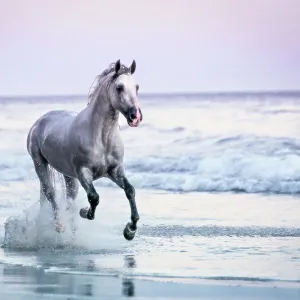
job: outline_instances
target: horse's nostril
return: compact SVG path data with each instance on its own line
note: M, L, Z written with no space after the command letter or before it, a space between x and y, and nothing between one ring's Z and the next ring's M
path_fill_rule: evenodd
M138 119L137 118L138 111L137 110L135 107L131 107L128 112L128 119L131 121Z
M130 115L130 119L133 120L135 120L137 116L136 115L135 113L131 113Z

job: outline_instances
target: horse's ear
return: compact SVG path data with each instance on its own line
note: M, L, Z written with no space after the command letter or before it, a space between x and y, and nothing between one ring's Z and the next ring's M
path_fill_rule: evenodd
M130 68L131 75L132 74L135 72L136 68L136 62L134 59Z
M115 73L118 73L121 67L120 58L115 64Z

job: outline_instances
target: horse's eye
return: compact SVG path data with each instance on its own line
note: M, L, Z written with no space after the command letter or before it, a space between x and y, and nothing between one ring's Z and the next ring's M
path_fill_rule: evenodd
M136 91L140 90L139 89L139 85L137 83L136 87Z
M122 85L118 85L116 89L117 89L118 93L120 93L124 91L124 86Z

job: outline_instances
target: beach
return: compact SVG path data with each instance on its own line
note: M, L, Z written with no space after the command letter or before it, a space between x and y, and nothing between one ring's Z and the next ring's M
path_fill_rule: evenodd
M299 157L300 141L296 133L299 124L297 100L288 98L271 100L263 98L231 99L204 99L196 97L152 98L143 99L145 122L139 129L131 129L121 122L121 130L125 146L125 164L128 177L136 189L136 199L140 217L137 233L133 241L125 241L122 230L130 219L129 203L123 191L105 178L94 183L101 198L93 222L80 218L79 209L87 205L87 199L82 187L76 200L74 214L65 210L64 190L58 177L56 181L61 218L65 229L61 234L54 230L49 206L39 209L39 183L25 147L26 134L34 119L49 110L62 108L79 110L86 105L82 99L61 98L1 100L0 161L0 270L0 299L10 300L27 299L118 299L129 297L140 299L300 299L300 252ZM77 229L74 236L71 231L70 222L73 215ZM166 108L170 118L164 121L160 115Z
M3 288L1 290L8 299L39 299L42 295L49 298L55 295L56 299L86 299L94 297L117 299L129 297L132 292L136 298L183 299L189 298L218 299L246 298L253 299L298 299L300 291L300 264L297 255L299 247L300 226L298 217L293 213L299 201L292 197L284 199L276 197L262 200L263 196L253 196L206 194L174 194L137 190L141 219L137 234L133 241L129 242L122 237L122 229L128 218L127 202L121 190L101 187L102 200L97 211L96 219L90 222L77 218L78 226L77 239L72 239L69 233L59 234L54 231L41 233L43 239L39 243L34 239L32 231L27 233L29 238L22 237L23 244L17 244L18 249L2 248L0 258ZM227 202L227 209L219 210L220 202ZM85 200L82 192L79 203L83 205ZM20 236L13 242L20 243Z

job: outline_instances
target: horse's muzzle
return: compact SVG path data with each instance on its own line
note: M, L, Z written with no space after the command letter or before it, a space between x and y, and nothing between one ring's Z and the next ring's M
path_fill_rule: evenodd
M134 127L138 127L141 122L142 122L143 118L143 116L140 108L136 108L135 105L128 110L127 117L127 121L129 126Z

